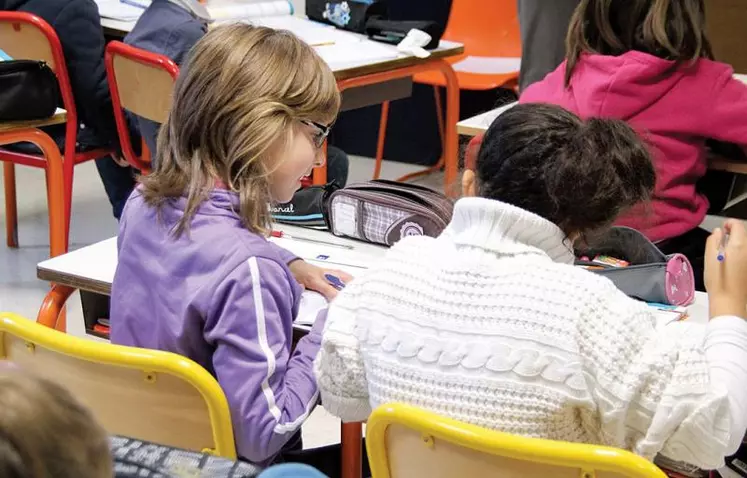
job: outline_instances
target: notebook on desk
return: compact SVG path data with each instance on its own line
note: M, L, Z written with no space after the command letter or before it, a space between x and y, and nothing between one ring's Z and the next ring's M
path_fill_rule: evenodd
M211 0L204 5L200 4L195 0L180 0L186 4L194 3L196 9L206 10L211 19L216 22L235 21L266 16L291 16L295 12L291 0ZM101 17L116 20L129 22L136 21L142 13L150 4L150 0L95 0Z

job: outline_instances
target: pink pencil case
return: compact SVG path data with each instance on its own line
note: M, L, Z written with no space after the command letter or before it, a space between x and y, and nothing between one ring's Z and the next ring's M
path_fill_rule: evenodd
M605 255L630 262L628 267L616 267L588 261L577 260L575 264L602 267L602 269L592 271L610 279L622 292L631 297L648 302L654 302L680 306L691 304L695 296L693 269L689 261L683 254L666 255L637 230L625 227L613 227L604 235L593 240L589 246L576 251L576 257L584 257L593 258L598 255Z

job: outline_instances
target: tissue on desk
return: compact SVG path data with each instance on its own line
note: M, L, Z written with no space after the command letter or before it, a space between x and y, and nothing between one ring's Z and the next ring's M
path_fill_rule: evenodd
M410 54L418 58L428 58L431 53L423 48L430 43L432 37L427 33L421 30L415 29L411 29L406 36L397 46L398 50L403 53Z

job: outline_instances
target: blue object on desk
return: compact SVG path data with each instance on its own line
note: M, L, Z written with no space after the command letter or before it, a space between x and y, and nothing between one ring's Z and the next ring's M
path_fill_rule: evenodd
M147 8L147 6L135 0L120 0L120 3L143 9L143 10Z
M325 278L333 287L339 291L345 288L345 284L342 280L335 276L331 274L325 274Z

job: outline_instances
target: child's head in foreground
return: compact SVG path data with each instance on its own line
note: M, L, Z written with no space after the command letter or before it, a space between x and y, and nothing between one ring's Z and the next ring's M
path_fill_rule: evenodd
M107 436L89 411L78 402L67 390L55 383L18 369L2 366L0 370L0 475L4 478L96 478L112 476L112 461Z
M655 184L655 173L646 146L632 128L622 121L594 118L584 121L560 107L543 104L526 104L517 106L505 112L494 121L483 138L474 170L465 170L463 185L465 195L483 197L507 203L540 216L555 224L570 238L577 238L602 229L614 222L620 213L634 205L648 200Z
M213 29L195 45L176 83L170 114L159 135L155 171L142 179L143 196L150 205L159 207L171 198L187 196L187 205L184 216L176 229L177 234L186 231L197 208L215 186L238 193L240 200L239 213L246 227L254 231L263 231L269 222L269 202L288 202L300 185L300 180L323 162L322 145L339 109L340 97L333 73L311 47L289 32L241 24L234 24Z
M678 64L704 58L713 58L711 45L706 35L705 0L581 0L570 23L566 44L567 57L566 84L568 84L580 55L585 52L613 56L617 56L630 51L639 51L661 58L674 61Z

